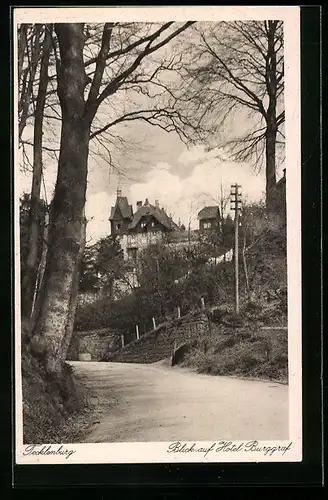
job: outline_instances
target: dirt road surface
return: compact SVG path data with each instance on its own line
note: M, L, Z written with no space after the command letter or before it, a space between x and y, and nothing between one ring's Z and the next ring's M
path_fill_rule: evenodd
M201 441L226 439L237 440L279 440L288 439L288 387L277 383L247 380L198 374L178 367L171 368L162 363L158 363L150 365L119 363L85 362L70 362L76 375L89 390L93 409L91 426L87 427L79 441L87 443L112 442L135 442L191 440Z

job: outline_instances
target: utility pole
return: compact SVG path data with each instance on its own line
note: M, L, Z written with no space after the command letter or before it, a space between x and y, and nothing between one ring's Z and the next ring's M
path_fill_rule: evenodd
M231 208L235 213L235 245L234 252L235 274L235 314L238 315L239 313L239 217L241 209L241 192L239 192L241 186L237 184L231 185Z
M220 229L222 232L222 223L224 215L224 201L223 184L221 179L220 190L220 208L221 212L220 215Z

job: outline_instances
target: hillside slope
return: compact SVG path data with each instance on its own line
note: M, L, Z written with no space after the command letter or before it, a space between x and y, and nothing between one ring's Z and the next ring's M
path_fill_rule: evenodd
M23 440L25 444L70 442L79 431L79 417L84 415L88 410L87 396L83 386L73 377L71 368L67 363L63 363L63 377L60 384L51 380L46 374L42 364L33 356L27 346L22 345L22 365L23 421Z
M195 369L201 373L207 373L215 375L232 375L258 377L272 379L284 382L288 381L288 335L287 328L282 323L275 326L264 326L261 321L248 320L245 316L237 324L234 317L228 313L218 321L209 320L205 313L190 315L169 322L112 354L110 353L104 357L105 361L132 363L153 363L172 356L174 349L183 346L179 355L175 355L175 362Z
M178 346L186 342L190 343L197 342L205 330L207 321L205 316L200 313L195 313L181 318L170 321L161 325L154 330L143 336L138 340L133 341L123 348L113 354L109 353L104 357L104 361L111 361L133 363L153 363L163 359L172 355L174 345Z

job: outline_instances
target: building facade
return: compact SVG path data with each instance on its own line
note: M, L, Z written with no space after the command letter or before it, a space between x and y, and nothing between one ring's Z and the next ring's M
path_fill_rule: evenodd
M199 226L199 230L201 234L206 234L215 232L219 234L221 227L221 220L220 211L218 206L207 206L202 209L198 214Z
M133 211L132 205L129 204L127 198L122 196L121 191L118 189L116 204L112 207L109 219L111 228L111 235L119 237L121 247L123 251L124 259L130 261L132 265L137 259L138 253L152 244L162 242L165 237L171 233L180 231L180 227L172 219L159 204L157 199L154 205L149 202L148 197L144 203L138 200L135 213Z
M186 230L185 226L175 223L156 200L154 204L150 203L148 198L143 202L138 200L135 212L125 196L118 190L115 206L111 208L109 219L110 223L111 235L118 237L123 252L123 256L128 268L124 280L118 280L115 284L115 295L118 296L139 286L138 281L138 259L141 252L151 245L162 243L169 247L180 250L185 249L190 249L209 236L219 232L221 223L219 207L205 207L198 213L199 225L199 230Z
M111 213L109 218L111 231L112 236L118 236L123 251L124 259L130 261L131 263L136 262L138 254L150 245L162 242L170 246L183 247L194 244L201 239L213 233L219 234L221 230L221 218L220 211L218 206L205 206L198 214L199 226L199 230L185 230L185 226L176 224L170 216L159 205L158 200L155 200L155 204L151 204L147 197L144 203L139 200L136 205L136 211L133 213L133 207L129 203L127 197L122 196L121 190L118 190L115 206L111 208Z

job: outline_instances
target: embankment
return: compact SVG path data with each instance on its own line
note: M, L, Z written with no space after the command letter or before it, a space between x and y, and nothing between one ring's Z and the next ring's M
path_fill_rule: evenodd
M71 366L63 362L62 373L62 380L55 382L49 379L41 363L30 353L28 348L24 346L22 350L22 385L23 407L23 444L60 443L72 441L78 434L79 420L88 410L87 395L83 386L79 384L75 377L73 378Z
M198 313L168 322L114 353L109 353L103 357L105 361L132 363L153 363L172 356L175 349L183 346L174 360L176 364L190 367L201 373L217 375L229 375L277 380L286 383L288 379L288 336L287 329L283 326L269 326L253 321L243 321L239 324L230 324L226 321L213 322L206 314Z
M265 379L278 381L284 383L288 383L288 338L287 329L283 328L264 329L263 327L250 326L234 328L228 327L222 328L205 343L191 348L186 354L181 362L182 366L192 367L199 373L203 373L215 375L226 375Z

